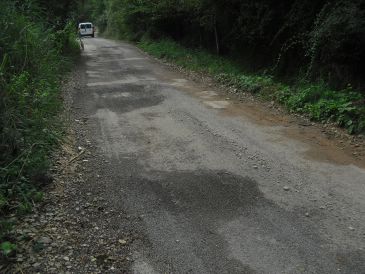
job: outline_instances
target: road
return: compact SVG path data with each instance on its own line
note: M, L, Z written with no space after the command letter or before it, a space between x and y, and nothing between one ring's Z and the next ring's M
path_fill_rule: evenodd
M83 76L79 79L82 89L72 98L79 115L88 118L87 139L94 143L100 156L106 160L94 168L103 170L102 178L98 182L115 211L122 209L132 216L138 216L140 229L145 236L146 242L132 248L133 265L130 272L139 273L365 273L365 165L363 160L353 159L330 141L323 147L325 140L320 131L309 126L295 125L290 116L271 118L269 109L255 109L256 104L237 101L211 84L189 80L186 76L151 58L132 45L101 38L84 39L85 47L82 58ZM117 228L123 229L125 219L112 224Z

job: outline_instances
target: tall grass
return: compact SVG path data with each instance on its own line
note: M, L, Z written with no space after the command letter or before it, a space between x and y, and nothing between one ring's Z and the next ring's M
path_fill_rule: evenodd
M271 100L275 100L285 106L290 111L305 114L312 120L324 122L335 122L340 126L345 128L351 133L363 133L365 130L365 96L359 92L354 90L349 85L346 89L340 90L335 90L331 89L324 83L301 83L291 86L278 82L268 75L256 75L247 73L240 65L233 60L215 55L203 50L186 48L174 41L165 39L157 41L145 40L138 43L138 46L155 57L164 59L171 62L188 69L209 74L219 82L228 86L235 88L239 91L251 92Z
M43 198L39 188L50 179L47 173L50 164L49 157L52 150L57 144L63 132L57 117L61 106L60 95L60 80L69 67L73 59L78 54L79 49L73 24L69 23L63 30L57 31L43 22L36 10L24 9L12 1L1 1L0 6L0 148L0 240L0 248L5 256L14 245L10 244L13 239L9 235L10 228L8 214L23 214L30 211L33 203Z

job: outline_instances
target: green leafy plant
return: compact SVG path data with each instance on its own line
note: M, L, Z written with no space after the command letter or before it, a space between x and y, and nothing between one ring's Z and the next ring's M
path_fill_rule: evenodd
M16 249L16 245L8 241L7 241L0 243L0 249L3 255L8 256L12 254Z
M31 212L33 203L42 200L42 194L39 189L42 184L39 179L46 174L50 164L48 158L62 137L62 124L58 116L61 107L60 94L60 80L80 51L77 40L75 24L71 22L60 25L55 16L55 22L48 21L43 11L45 3L38 1L31 1L24 4L17 2L6 0L0 2L0 27L2 31L0 35L0 214L0 241L5 241L11 229L6 225L9 213L26 214ZM62 9L59 5L49 8L48 12L58 14ZM14 247L6 243L3 249Z

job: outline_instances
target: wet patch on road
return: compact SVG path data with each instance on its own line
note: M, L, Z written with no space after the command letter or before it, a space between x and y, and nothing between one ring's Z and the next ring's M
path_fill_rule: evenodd
M247 178L231 175L224 171L170 172L151 172L147 176L133 157L126 160L121 159L118 166L115 166L113 180L116 188L122 188L122 194L117 192L108 196L116 207L121 203L130 208L130 212L140 216L146 233L151 244L149 253L144 253L143 262L148 262L148 270L153 269L160 273L167 269L169 273L226 273L255 274L256 270L232 257L227 257L227 246L224 239L218 234L215 228L217 221L234 218L244 208L248 209L254 207L257 201L263 198L255 182ZM136 262L136 269L141 270L141 262ZM119 164L123 167L122 176Z
M326 273L340 269L345 273L353 273L362 269L361 260L353 260L351 254L345 255L343 260L339 261L336 256L343 251L338 247L332 245L322 238L314 223L303 215L301 210L292 212L282 208L264 197L255 181L226 172L214 170L207 171L199 170L191 172L173 172L152 171L142 176L136 174L145 173L137 170L128 184L129 202L135 205L140 203L139 209L145 212L144 218L146 222L150 239L158 239L160 248L164 249L167 255L175 253L170 249L178 249L183 259L187 259L191 256L195 256L204 262L220 262L213 266L204 265L205 268L216 273L273 273ZM158 223L158 227L150 227L151 223ZM364 258L365 253L361 251L360 258Z
M353 165L363 169L365 169L365 146L362 146L360 140L358 144L350 139L345 142L342 140L334 138L332 140L320 133L320 129L309 126L303 126L301 127L287 127L281 130L281 136L289 137L289 138L300 141L307 145L308 147L304 153L305 158L327 163L334 163L338 165Z
M215 219L220 217L229 218L236 214L238 210L255 205L258 200L263 198L256 183L248 178L244 178L237 176L231 175L224 171L214 171L210 172L199 171L195 172L181 172L164 173L158 174L156 179L148 182L146 187L157 193L168 208L175 208L178 212L185 211L191 211L195 209L199 209L201 214L206 215L213 215Z
M114 112L119 113L124 113L132 111L136 109L149 107L160 104L164 100L164 96L163 96L156 91L156 89L148 85L125 84L121 86L109 87L104 90L100 90L100 89L93 91L94 97L96 98L95 103L96 109L102 109L107 108Z

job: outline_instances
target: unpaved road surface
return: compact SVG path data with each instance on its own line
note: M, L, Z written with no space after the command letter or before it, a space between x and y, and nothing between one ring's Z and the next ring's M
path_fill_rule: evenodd
M79 145L94 144L94 153L84 163L89 178L78 190L80 196L93 196L96 188L113 212L122 213L111 218L109 214L102 214L83 225L86 234L93 234L91 227L96 226L95 235L104 229L110 233L106 238L114 238L113 231L135 230L144 236L130 244L128 251L130 263L126 272L143 273L365 273L365 171L363 158L354 158L329 141L325 146L320 130L314 131L310 125L289 127L290 123L270 121L269 112L246 108L222 93L213 86L195 82L146 55L131 45L101 38L84 39L85 46L80 67L79 88L73 95L74 118L85 122L85 131L79 139ZM120 273L115 267L104 269L103 273Z

